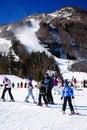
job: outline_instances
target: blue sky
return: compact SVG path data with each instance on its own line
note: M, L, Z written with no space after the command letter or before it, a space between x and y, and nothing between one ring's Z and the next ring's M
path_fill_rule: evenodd
M0 24L4 24L14 22L20 20L26 16L30 15L31 14L39 13L48 12L52 12L60 8L65 6L69 6L71 5L79 7L84 9L87 10L87 0L0 0Z

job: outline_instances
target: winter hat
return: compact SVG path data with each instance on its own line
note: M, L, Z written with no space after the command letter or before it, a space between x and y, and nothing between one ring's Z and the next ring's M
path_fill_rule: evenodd
M46 79L49 75L47 72L45 75L45 77Z
M31 81L32 81L33 77L29 77L28 80Z
M3 81L7 81L9 79L6 77L4 77Z
M31 83L33 78L34 77L29 77L28 79L28 83Z

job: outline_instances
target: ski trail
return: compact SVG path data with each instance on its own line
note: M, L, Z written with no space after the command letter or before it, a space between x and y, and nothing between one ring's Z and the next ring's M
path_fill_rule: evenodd
M60 109L61 108L53 108L49 107L49 108L43 106L43 107L36 106L34 105L31 106L27 103L10 102L0 102L1 105L0 110L1 119L0 122L0 129L3 130L7 130L5 129L11 130L36 130L34 129L41 130L63 130L70 130L70 128L73 128L73 130L76 130L76 123L74 127L74 122L77 122L77 124L80 119L82 125L84 126L84 130L86 130L84 125L84 121L87 117L83 115L84 120L82 120L82 117L80 116L70 116L68 115L69 111L68 108L66 112L68 114L63 115ZM78 125L79 130L81 130L80 128L81 126L79 122L79 127ZM11 129L10 129L10 125L12 126ZM7 122L9 121L10 123ZM4 126L3 124L4 121ZM70 127L69 125L70 123Z
M80 115L69 116L68 113L70 113L69 107L67 105L66 114L63 115L61 111L62 107L62 104L60 100L60 97L55 96L56 100L54 98L56 105L49 105L49 107L46 107L44 104L43 107L37 106L36 105L36 104L22 102L24 101L24 98L27 93L26 89L14 89L13 94L15 97L16 102L0 102L0 130L35 130L71 130L73 127L73 130L87 130L87 126L85 121L87 120L87 112L86 99L86 95L84 98L83 92L80 92L76 93L77 95L75 99L76 105L76 107L79 111ZM81 103L80 105L80 101L82 101ZM21 92L21 93L18 92L22 91ZM30 100L31 102L33 101L31 100Z

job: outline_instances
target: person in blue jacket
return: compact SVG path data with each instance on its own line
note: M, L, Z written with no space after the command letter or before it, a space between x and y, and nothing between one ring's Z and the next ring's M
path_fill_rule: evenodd
M65 80L64 85L64 87L61 94L61 100L64 99L63 102L62 109L63 115L65 113L66 109L67 101L68 103L70 108L71 114L74 114L75 113L74 110L72 103L72 97L74 100L74 94L73 90L69 85L68 80Z

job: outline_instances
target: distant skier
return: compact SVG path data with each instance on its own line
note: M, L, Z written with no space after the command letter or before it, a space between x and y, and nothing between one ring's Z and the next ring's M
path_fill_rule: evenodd
M70 108L71 114L74 114L75 113L74 110L72 103L72 98L74 98L74 93L72 88L68 85L68 81L66 79L64 83L64 88L63 88L61 96L61 101L64 97L62 109L63 115L65 113L66 109L67 101L68 103Z
M74 87L77 88L77 80L78 79L74 78Z
M59 77L60 76L56 77L58 76L54 76L53 80L53 84L54 88L53 86L54 94L55 95L56 94L60 94L60 92L59 88L61 87L62 81Z
M58 93L56 92L60 92L58 90L58 85L57 76L54 76L53 81L53 85L54 95Z
M77 80L78 79L74 78L74 75L72 78L72 82L75 89L77 88Z
M7 90L11 99L11 101L14 101L14 99L11 92L11 86L12 88L11 84L11 81L6 77L4 77L3 82L4 89L1 97L2 100L5 101L5 94Z
M34 102L35 103L36 103L35 100L33 93L33 88L34 88L32 83L32 79L29 79L28 84L28 94L25 98L25 102L29 103L27 102L30 102L28 100L30 96L31 96Z

